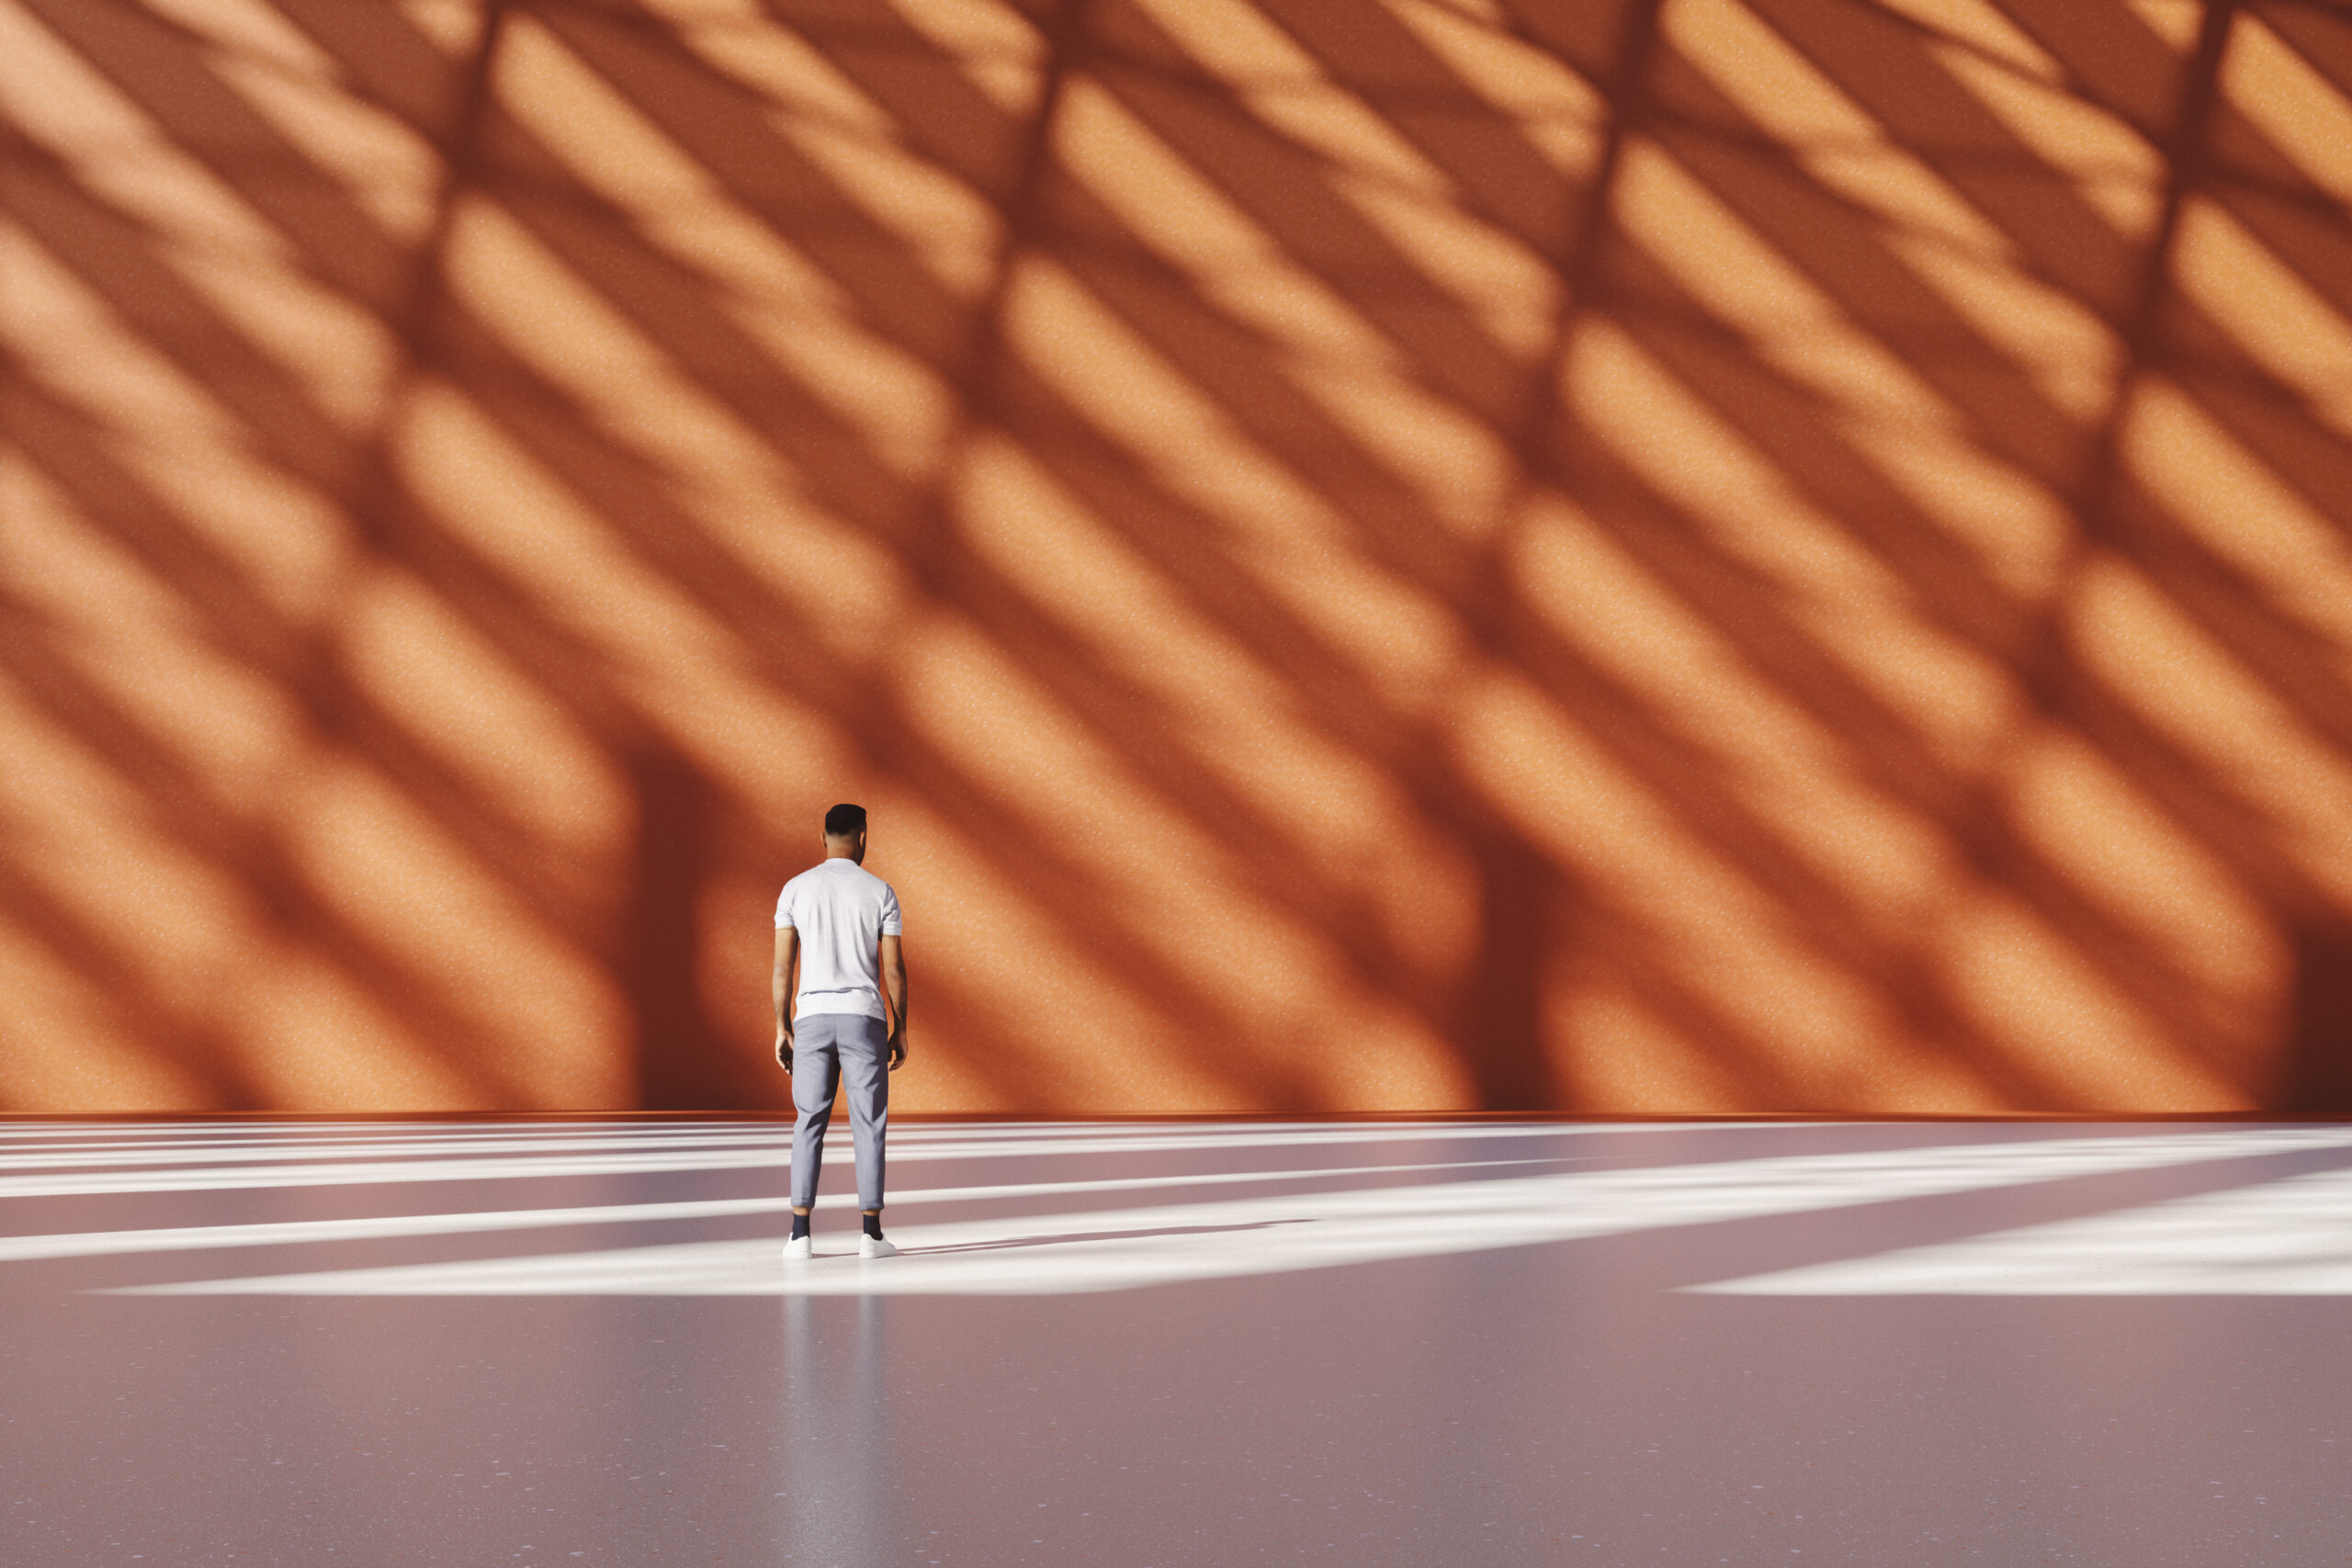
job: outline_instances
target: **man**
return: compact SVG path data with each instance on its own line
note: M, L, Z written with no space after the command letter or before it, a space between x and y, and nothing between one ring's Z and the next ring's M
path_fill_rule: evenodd
M828 1123L842 1077L847 1078L856 1173L863 1223L860 1256L883 1258L897 1252L880 1230L888 1111L888 1074L902 1066L907 1055L907 989L899 902L890 885L861 868L866 851L867 814L860 805L833 806L824 817L824 862L786 883L776 907L772 993L776 1017L776 1055L792 1077L797 1120L792 1159L792 1231L783 1253L787 1261L813 1257L809 1225Z

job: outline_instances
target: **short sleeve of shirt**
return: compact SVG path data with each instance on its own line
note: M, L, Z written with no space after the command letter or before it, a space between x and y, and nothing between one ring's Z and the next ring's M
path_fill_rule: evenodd
M796 924L790 906L792 888L788 883L780 894L774 919L775 929L795 929Z
M895 891L886 882L881 890L881 910L879 930L882 934L901 934L901 915Z

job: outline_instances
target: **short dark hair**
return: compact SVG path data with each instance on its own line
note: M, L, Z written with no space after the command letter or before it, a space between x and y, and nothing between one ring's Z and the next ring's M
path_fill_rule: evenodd
M843 837L867 830L867 813L862 806L845 803L833 806L827 812L824 820L824 832L829 837Z

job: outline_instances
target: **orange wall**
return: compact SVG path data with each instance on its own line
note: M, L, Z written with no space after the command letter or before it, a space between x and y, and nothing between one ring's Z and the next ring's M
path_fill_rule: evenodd
M769 907L833 800L863 800L907 912L918 1054L899 1101L909 1110L2171 1110L2352 1104L2352 24L2332 5L2109 0L0 0L6 378L0 419L0 1109L781 1106L764 1022Z

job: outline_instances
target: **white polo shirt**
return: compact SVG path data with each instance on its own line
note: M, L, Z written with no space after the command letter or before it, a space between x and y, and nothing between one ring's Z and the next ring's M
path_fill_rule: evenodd
M776 929L796 929L799 936L799 973L796 1014L853 1014L888 1020L879 985L878 936L901 933L900 909L894 891L887 882L843 857L829 859L786 883L774 915Z

